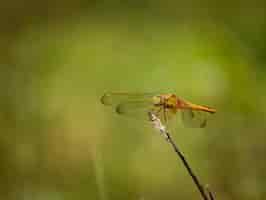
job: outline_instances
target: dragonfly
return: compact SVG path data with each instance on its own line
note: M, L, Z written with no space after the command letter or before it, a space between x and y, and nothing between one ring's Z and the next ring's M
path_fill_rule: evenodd
M181 113L181 120L186 127L202 128L206 126L209 115L216 113L216 109L206 106L195 104L177 96L176 94L172 93L164 93L160 94L156 93L130 93L112 92L110 93L105 93L101 98L101 102L105 105L114 107L117 114L124 115L135 116L140 119L143 117L149 121L148 113L152 113L160 119L165 123L167 123L171 120L176 117L178 113Z

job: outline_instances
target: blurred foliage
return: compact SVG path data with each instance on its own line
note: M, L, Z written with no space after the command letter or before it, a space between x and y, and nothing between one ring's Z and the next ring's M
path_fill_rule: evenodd
M0 23L0 97L0 162L0 199L38 200L83 199L115 200L124 199L154 200L159 199L199 199L199 195L186 171L162 137L142 122L118 116L100 103L99 99L105 91L148 92L174 92L178 95L196 103L209 105L217 109L218 113L212 117L207 128L203 130L183 128L180 122L176 123L174 138L187 157L195 171L203 182L208 183L218 199L264 199L265 193L266 162L264 158L266 151L266 127L265 123L266 111L264 92L266 88L266 50L265 1L180 1L145 0L111 1L24 1L12 0L1 2Z

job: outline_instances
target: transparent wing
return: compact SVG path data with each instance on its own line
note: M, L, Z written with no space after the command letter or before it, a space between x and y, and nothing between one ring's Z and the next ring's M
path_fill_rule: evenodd
M152 103L152 97L157 94L153 93L105 93L101 98L102 105L103 104L105 105L117 107L118 105L123 103L126 102L148 102Z
M151 112L157 116L162 122L165 126L167 125L169 121L173 121L171 120L176 117L176 112L173 111L168 109L165 109L161 106L156 106L151 103L148 101L131 101L127 102L124 102L120 104L116 107L116 112L119 114L125 115L137 118L137 119L141 119L145 118L145 120L149 120L149 116L148 113Z
M211 113L189 109L185 109L181 110L181 116L183 123L186 126L184 127L199 128L204 128L207 124L207 120Z
M160 108L155 106L148 101L126 101L128 102L123 102L117 105L116 108L115 107L117 113L123 115L135 118L136 119L143 120L149 120L148 113L149 112L157 113L157 110L158 112Z
M152 112L157 110L156 106L154 106L153 101L153 97L157 94L153 93L106 93L103 97L102 95L101 102L105 105L112 106L118 114L119 114L135 118L135 119L144 120L148 120L148 112L152 110Z

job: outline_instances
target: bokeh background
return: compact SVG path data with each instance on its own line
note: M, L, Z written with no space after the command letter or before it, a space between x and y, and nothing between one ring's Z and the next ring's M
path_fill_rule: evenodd
M195 172L204 184L209 184L217 199L261 200L266 198L266 108L265 104L266 100L266 5L265 1L198 1L194 0L180 1L144 0L55 1L12 0L1 2L0 11L0 145L0 200L70 200L75 199L120 200L200 199L199 194L181 163L170 147L158 133L140 121L117 115L113 110L102 105L99 99L107 91L144 92L172 92L193 102L214 107L219 111L210 120L206 129L187 129L177 122L173 137L186 156Z

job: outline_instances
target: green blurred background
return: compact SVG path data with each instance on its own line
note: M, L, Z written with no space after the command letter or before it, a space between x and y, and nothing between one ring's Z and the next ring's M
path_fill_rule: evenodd
M117 115L110 109L102 105L99 100L102 94L107 91L144 92L172 92L193 102L214 107L219 111L211 119L206 129L187 129L177 122L173 137L186 156L195 172L204 183L209 184L217 199L226 199L230 200L265 199L266 191L266 122L266 98L265 94L266 86L266 1L199 1L143 0L55 1L11 0L1 2L0 11L0 109L0 200L61 200L65 199L120 200L200 199L199 194L181 163L170 147L158 133L141 122Z

